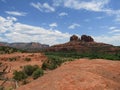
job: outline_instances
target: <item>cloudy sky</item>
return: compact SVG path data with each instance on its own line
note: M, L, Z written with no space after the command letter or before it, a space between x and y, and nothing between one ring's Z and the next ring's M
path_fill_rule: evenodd
M56 44L63 43L69 40L69 37L74 34L76 34L80 36L83 34L90 35L94 37L95 41L107 43L115 45L120 45L120 0L0 0L0 41L7 42L38 42L51 45Z

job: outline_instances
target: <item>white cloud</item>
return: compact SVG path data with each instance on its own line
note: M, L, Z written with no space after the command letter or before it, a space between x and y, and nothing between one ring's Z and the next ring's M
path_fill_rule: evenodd
M119 40L120 36L120 29L118 27L112 26L107 29L111 30L108 32L108 35L103 35L94 37L95 41L100 42L106 43L119 46L120 44L120 38Z
M112 26L108 28L111 30L109 33L116 33L120 34L120 28Z
M120 23L120 13L118 14L117 15L115 21Z
M57 27L58 26L57 23L51 23L49 26L53 28L53 27Z
M76 29L74 28L80 27L80 24L74 23L67 28L72 29Z
M120 33L120 29L113 29L113 30L108 33Z
M72 36L68 33L63 33L58 30L54 30L46 29L42 27L38 27L25 24L20 23L16 21L17 19L13 17L9 17L5 18L0 16L0 34L4 35L4 37L0 36L0 38L3 42L5 39L5 42L38 42L47 44L51 45L61 43L68 41L70 36Z
M103 8L104 10L105 4L106 6L109 2L109 0L91 0L87 1L83 0L54 0L54 6L58 6L63 5L64 7L76 9L78 10L83 9L97 12L102 11Z
M26 16L28 14L24 12L12 11L6 11L4 12L10 15L19 16Z
M120 22L120 9L118 10L106 9L102 11L108 14L108 15L113 16L115 17L115 21L118 22Z
M41 11L42 12L54 12L55 10L55 8L51 6L47 3L42 3L44 4L38 3L40 2L34 3L32 1L31 6L32 6L37 9Z
M109 44L118 45L119 47L120 43L120 34L114 34L116 35L109 36L105 35L99 36L94 37L95 41L100 42L108 43Z
M108 15L114 16L115 17L115 21L118 22L120 22L120 9L118 10L114 10L108 7L108 5L110 1L111 0L53 0L54 4L53 5L57 7L60 6L64 6L64 7L78 10L82 10L83 9L89 11L98 12L102 12L107 14ZM101 19L104 17L97 17L97 19Z
M117 28L113 26L108 28L111 30L115 29Z
M59 12L59 16L67 16L69 14L65 12L61 12L60 14Z
M115 21L120 22L120 16L117 16L115 20Z
M5 32L9 29L12 29L13 22L18 20L14 17L9 17L5 18L0 16L0 33L4 33Z

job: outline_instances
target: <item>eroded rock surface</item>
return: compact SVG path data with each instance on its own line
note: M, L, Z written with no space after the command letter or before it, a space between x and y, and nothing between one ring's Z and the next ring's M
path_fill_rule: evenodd
M73 62L68 62L64 64L60 67L55 70L52 71L48 73L42 77L34 81L33 82L23 86L17 89L18 90L120 90L120 61L113 61L98 59L93 60L83 59L79 59L81 60L71 61Z

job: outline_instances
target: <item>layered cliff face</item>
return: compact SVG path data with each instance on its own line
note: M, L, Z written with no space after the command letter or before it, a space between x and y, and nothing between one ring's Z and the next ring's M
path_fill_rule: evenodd
M120 51L120 48L116 47L112 45L103 43L95 42L93 38L91 36L83 35L79 38L78 36L74 35L70 37L70 41L66 43L52 46L47 49L47 51L75 51L83 53L83 52L87 53L94 52L103 52L110 53L114 53L118 51Z

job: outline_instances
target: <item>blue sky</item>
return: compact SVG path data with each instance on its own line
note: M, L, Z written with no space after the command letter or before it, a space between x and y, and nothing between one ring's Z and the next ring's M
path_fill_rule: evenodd
M120 45L120 0L0 0L0 41L9 42L38 42L51 45L55 44L64 43L67 41L69 41L69 37L74 34L76 34L80 36L83 34L92 35L96 42L102 42L111 44L116 45Z

